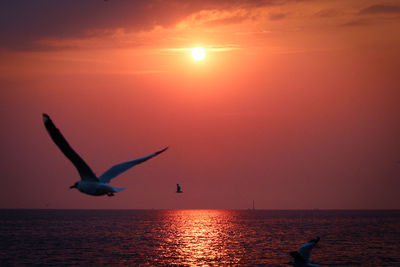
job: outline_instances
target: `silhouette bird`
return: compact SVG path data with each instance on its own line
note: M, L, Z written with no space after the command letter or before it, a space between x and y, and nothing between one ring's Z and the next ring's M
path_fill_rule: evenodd
M111 196L125 189L126 188L120 188L114 187L108 184L112 179L136 165L137 165L150 159L165 151L168 147L147 156L115 165L105 172L98 178L84 161L71 147L61 133L56 127L50 118L47 114L43 114L43 121L46 129L52 139L66 157L71 161L78 171L81 178L81 180L76 182L74 185L70 186L71 189L76 188L81 192L89 195L96 196L106 195Z
M178 183L177 185L177 188L176 193L183 193L183 190L182 192L181 187Z
M311 251L319 241L320 239L321 238L317 236L316 238L311 240L300 247L298 251L294 251L289 253L293 258L288 264L295 265L293 266L300 267L318 267L318 264L314 264L309 262L310 255Z

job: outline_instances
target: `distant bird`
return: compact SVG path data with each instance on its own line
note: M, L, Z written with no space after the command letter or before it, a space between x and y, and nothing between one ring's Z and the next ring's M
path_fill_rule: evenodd
M72 162L80 174L81 180L76 182L74 185L70 186L71 189L76 188L83 193L94 196L99 196L103 195L112 196L117 192L124 190L126 188L118 188L111 186L108 184L112 179L134 166L148 160L165 151L168 147L147 156L113 166L99 177L97 177L87 164L83 160L71 147L57 128L47 114L43 114L43 119L45 127L50 136L54 142L68 159Z
M300 247L298 251L294 251L289 253L293 258L288 264L293 265L297 267L317 267L320 265L311 263L309 261L311 251L319 241L320 239L321 238L317 236L316 238L311 240Z
M183 193L183 190L182 192L181 187L178 183L177 185L177 188L176 193Z

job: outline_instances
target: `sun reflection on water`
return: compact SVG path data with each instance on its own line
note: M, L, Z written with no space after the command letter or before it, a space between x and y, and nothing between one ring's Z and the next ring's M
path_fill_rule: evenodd
M178 262L182 264L195 265L201 265L224 261L223 259L229 258L232 264L241 260L235 255L241 255L238 250L234 255L230 255L226 246L227 242L232 234L237 234L232 223L229 222L229 217L227 211L213 210L180 210L171 212L168 217L170 224L168 228L169 235L167 239L170 244L169 248L171 254L178 255Z

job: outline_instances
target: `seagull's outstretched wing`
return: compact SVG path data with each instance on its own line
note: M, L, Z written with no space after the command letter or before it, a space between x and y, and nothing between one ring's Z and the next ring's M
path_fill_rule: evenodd
M50 118L47 114L43 114L43 119L45 127L50 136L54 142L68 159L72 162L78 171L82 180L98 181L97 177L87 164L83 160L71 147L65 139L61 133L56 127Z
M300 248L298 251L301 256L308 262L309 260L310 255L311 251L319 241L321 239L318 237L314 239L313 239L306 243L302 246Z
M101 175L99 178L100 181L104 183L109 183L111 179L112 179L134 166L148 160L153 157L154 157L168 149L168 147L165 148L150 155L130 161L122 163L119 164L112 167Z

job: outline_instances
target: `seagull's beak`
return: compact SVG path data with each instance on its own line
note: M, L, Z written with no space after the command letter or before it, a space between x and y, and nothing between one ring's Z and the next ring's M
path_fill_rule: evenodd
M69 187L71 189L76 188L76 185L75 184Z

